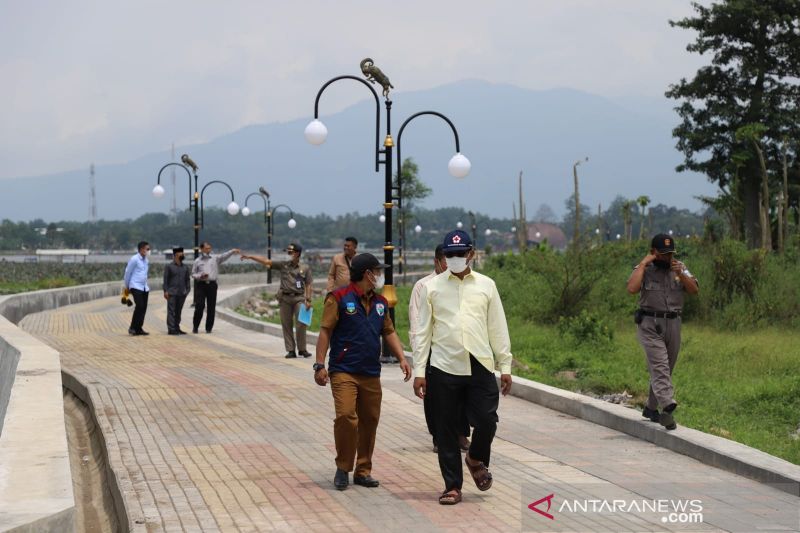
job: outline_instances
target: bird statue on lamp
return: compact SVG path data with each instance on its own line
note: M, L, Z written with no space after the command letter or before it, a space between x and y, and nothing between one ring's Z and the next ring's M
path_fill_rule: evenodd
M387 98L391 88L394 88L389 79L374 63L373 59L369 58L366 58L361 61L360 66L362 72L366 79L372 83L377 83L383 87L383 96Z

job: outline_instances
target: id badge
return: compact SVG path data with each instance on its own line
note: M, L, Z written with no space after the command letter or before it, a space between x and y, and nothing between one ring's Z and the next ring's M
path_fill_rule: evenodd
M302 281L298 279L297 281L296 279L296 288L298 289L302 289Z

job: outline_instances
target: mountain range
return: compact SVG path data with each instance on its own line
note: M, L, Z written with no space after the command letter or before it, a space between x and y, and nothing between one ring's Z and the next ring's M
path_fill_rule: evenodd
M656 203L698 209L694 195L713 194L714 188L702 175L674 172L681 159L670 133L678 118L664 113L664 106L645 106L631 99L630 104L571 89L533 90L475 80L465 80L426 90L392 93L392 123L394 136L405 118L418 111L435 110L447 115L458 129L462 153L470 159L473 168L465 179L455 179L447 173L447 163L455 151L452 133L444 122L434 117L419 117L405 129L402 140L402 157L413 157L418 164L420 178L433 189L433 194L420 205L430 208L457 206L499 217L509 217L517 195L517 173L523 172L525 201L530 215L544 202L562 215L565 201L573 192L572 163L587 156L589 160L578 167L581 201L595 209L600 202L606 207L617 194L632 198L647 194ZM261 185L271 192L273 205L282 203L303 214L377 213L382 207L384 192L383 170L374 172L375 100L369 98L331 115L325 114L325 96L320 102L321 118L329 129L327 141L321 147L307 144L302 133L311 116L291 121L248 126L201 144L176 148L177 154L188 153L199 166L200 186L217 179L230 183L240 204ZM88 220L89 216L88 161L86 169L0 180L0 219ZM130 219L147 212L169 212L172 191L168 170L161 178L168 194L158 201L151 195L159 168L170 160L164 153L151 153L122 164L96 167L96 190L98 219ZM213 185L204 192L204 205L225 206L231 199L223 186ZM177 174L177 208L187 209L189 196L186 173ZM247 204L254 209L264 209L257 197Z

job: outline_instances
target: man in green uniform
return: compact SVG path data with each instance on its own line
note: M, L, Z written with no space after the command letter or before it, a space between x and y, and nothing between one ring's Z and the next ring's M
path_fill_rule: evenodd
M634 269L626 284L629 294L639 293L639 308L634 318L638 326L637 338L645 350L650 378L649 396L642 415L654 422L658 422L668 430L676 429L674 412L677 406L671 376L677 360L681 342L681 314L685 293L696 294L700 291L697 281L684 264L674 258L675 248L674 240L670 235L658 234L652 239L650 252Z
M285 346L287 351L286 358L295 358L299 355L303 357L311 357L311 353L307 351L306 338L306 332L307 326L297 319L301 304L305 303L307 307L311 307L312 291L312 278L310 266L299 262L303 247L292 242L285 250L290 256L289 261L276 261L260 256L242 255L241 260L248 259L253 260L269 268L279 269L280 273L280 287L278 293L279 308ZM292 330L296 328L296 340Z

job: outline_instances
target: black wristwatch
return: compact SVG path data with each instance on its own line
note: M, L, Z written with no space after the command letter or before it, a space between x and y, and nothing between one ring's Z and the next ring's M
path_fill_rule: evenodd
M313 369L315 373L320 370L325 368L325 367L324 363L314 363L313 365Z

